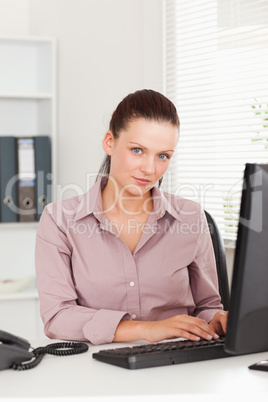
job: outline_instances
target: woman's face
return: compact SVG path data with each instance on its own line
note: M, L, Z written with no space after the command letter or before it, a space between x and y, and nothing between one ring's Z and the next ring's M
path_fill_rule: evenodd
M168 168L178 140L178 131L177 127L167 122L160 122L156 120L149 120L142 118L138 118L129 123L128 127L120 132L119 138L115 140L111 132L106 133L103 143L104 150L111 156L111 164L110 175L117 185L119 191L123 191L124 196L142 196L148 192L158 181L164 174ZM108 146L108 150L104 147Z

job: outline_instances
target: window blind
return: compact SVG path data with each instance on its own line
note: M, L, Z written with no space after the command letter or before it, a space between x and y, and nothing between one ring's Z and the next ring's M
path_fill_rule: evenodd
M181 122L180 139L168 173L163 183L164 190L199 202L217 221L224 239L236 240L242 184L242 180L245 163L268 162L268 0L165 0L165 93L176 105Z

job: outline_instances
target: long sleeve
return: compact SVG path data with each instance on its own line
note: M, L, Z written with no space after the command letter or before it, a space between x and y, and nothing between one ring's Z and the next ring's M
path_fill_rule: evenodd
M220 301L220 297L218 291L218 283L215 258L213 247L207 223L203 210L200 210L200 231L194 261L190 264L189 269L190 279L192 292L196 306L194 315L208 322L213 318L217 311L221 311L223 307Z
M112 342L117 325L127 312L103 309L95 309L82 306L77 304L77 295L72 270L72 248L65 233L59 228L46 208L43 213L40 220L37 232L36 241L36 269L37 283L40 300L40 310L42 319L44 323L44 330L47 337L69 340L89 341L95 344L107 343Z

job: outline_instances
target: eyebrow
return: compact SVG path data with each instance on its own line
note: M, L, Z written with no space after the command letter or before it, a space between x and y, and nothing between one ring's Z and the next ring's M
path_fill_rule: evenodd
M130 142L130 144L138 145L139 146L147 150L149 149L144 146L138 143L134 142ZM163 152L174 152L174 150L167 150L165 151L160 151Z

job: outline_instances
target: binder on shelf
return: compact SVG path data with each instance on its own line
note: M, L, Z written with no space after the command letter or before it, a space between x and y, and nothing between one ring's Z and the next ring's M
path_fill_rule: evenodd
M17 178L17 172L16 149L16 138L12 136L0 136L0 200L1 198L0 207L0 222L17 222L18 220L17 210L18 198L16 182Z
M35 163L34 137L21 137L16 139L17 145L17 150L18 182L18 218L19 222L32 222L36 220L36 211L35 188L36 182Z
M35 162L36 184L35 189L36 211L36 220L39 220L45 206L47 204L52 201L52 178L51 147L50 136L35 136Z
M52 201L52 178L51 145L50 136L21 137L7 136L0 136L0 222L29 222L38 221L46 204Z

